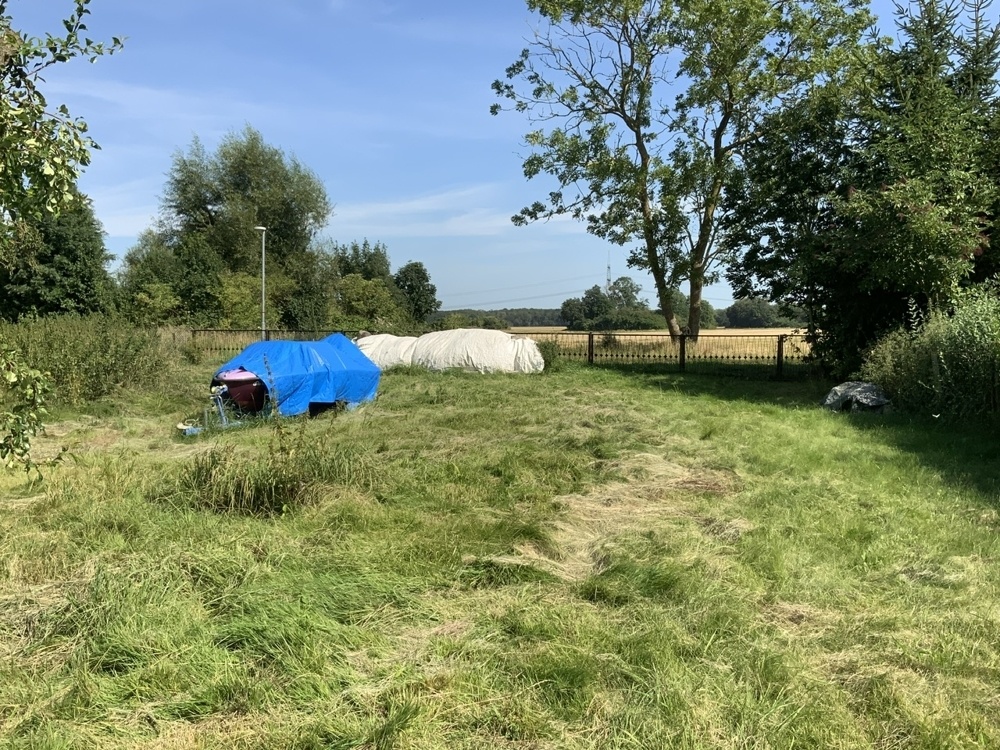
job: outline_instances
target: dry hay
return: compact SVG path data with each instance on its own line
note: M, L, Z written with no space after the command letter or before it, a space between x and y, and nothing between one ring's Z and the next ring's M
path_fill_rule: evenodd
M707 517L698 519L706 533L728 544L735 544L747 533L754 530L755 526L749 520L738 518L725 520Z
M162 423L145 420L117 420L115 425L94 417L83 416L76 420L66 420L46 425L45 430L32 440L32 459L41 466L55 464L68 455L108 454L117 449L144 453L155 452L158 458L173 460L188 458L209 449L208 444L195 442L188 443L172 441L176 428L165 419Z
M831 610L817 608L803 603L782 601L778 601L765 607L763 611L764 620L783 631L792 632L798 636L808 635L814 637L826 632L838 625L842 618L842 614Z
M147 711L131 717L133 723L140 729L145 724L144 731L154 730L157 736L136 746L145 750L186 750L208 746L244 746L256 739L267 730L268 724L275 721L274 717L261 714L218 718L212 717L201 719L196 722L184 721L169 721L157 720Z
M531 564L566 581L581 581L601 568L608 541L624 533L645 530L671 519L695 517L684 495L699 493L725 494L736 490L737 483L734 476L715 470L691 470L655 454L643 453L631 456L623 472L633 479L598 486L583 494L564 495L555 499L566 513L551 526L550 543L543 548L536 544L524 545L517 549L518 556L496 560L509 564ZM720 534L731 538L751 529L747 522L732 521Z

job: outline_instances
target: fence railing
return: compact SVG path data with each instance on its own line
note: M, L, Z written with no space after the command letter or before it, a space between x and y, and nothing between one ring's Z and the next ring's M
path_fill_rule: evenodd
M735 374L768 374L777 377L801 376L811 372L810 348L805 336L798 334L740 334L704 333L699 336L682 335L674 339L664 333L564 332L524 334L537 342L554 341L559 347L559 355L571 359L584 360L591 364L606 363L633 364L661 364L672 365L682 372L688 371L699 372L718 371Z
M681 372L712 372L753 377L800 377L811 374L810 349L805 336L798 334L745 334L703 333L699 336L682 335L674 339L664 333L564 332L519 333L537 342L552 341L557 344L559 357L596 364L640 365L645 364L667 365ZM191 342L201 353L210 357L228 357L236 354L248 345L262 338L260 329L190 329ZM336 332L332 330L297 331L270 329L263 335L266 340L316 340ZM349 336L356 335L357 331L339 331Z
M201 353L211 357L236 355L249 344L262 340L274 340L305 341L321 339L334 333L339 332L352 337L359 331L315 330L300 330L266 329L262 337L261 329L190 329L191 343Z

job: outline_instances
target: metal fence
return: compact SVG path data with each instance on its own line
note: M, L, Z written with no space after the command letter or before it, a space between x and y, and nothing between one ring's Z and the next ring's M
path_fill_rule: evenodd
M190 329L191 345L201 354L210 358L227 357L237 354L250 344L262 340L308 341L321 339L334 333L339 332L352 337L356 335L358 331L312 330L298 330L266 329L263 336L260 329Z
M559 356L595 364L641 365L646 364L665 365L682 372L713 372L738 376L805 377L813 372L809 345L804 334L743 334L703 333L698 336L682 335L674 339L663 333L553 332L524 334L537 342L553 341L559 346Z
M808 343L802 334L741 334L703 333L699 336L683 335L674 340L664 333L562 332L519 333L537 342L552 341L558 346L558 356L591 364L636 365L657 365L683 372L697 372L750 377L796 378L809 376L813 371ZM191 343L201 354L210 358L230 357L262 337L260 329L191 329ZM296 331L267 329L263 338L267 340L316 340L336 332L331 330ZM349 336L357 335L357 331L339 331Z

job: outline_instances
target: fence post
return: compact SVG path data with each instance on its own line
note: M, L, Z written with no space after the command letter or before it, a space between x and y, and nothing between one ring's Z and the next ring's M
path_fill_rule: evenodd
M686 343L687 335L682 333L680 336L679 361L679 370L684 373L686 366Z
M587 354L588 364L594 364L595 358L594 335L593 331L589 332L588 331Z
M777 342L777 354L776 358L777 376L779 379L783 377L784 365L784 347L786 336L785 334L779 334Z

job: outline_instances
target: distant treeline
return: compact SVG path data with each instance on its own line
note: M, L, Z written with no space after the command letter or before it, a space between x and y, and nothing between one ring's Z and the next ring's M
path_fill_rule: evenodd
M530 308L506 308L497 310L462 309L436 313L430 316L429 323L438 328L471 327L501 329L515 327L572 326L560 309ZM799 308L784 308L761 299L742 299L723 309L713 309L707 302L703 303L703 327L753 328L804 327L807 323L805 312ZM665 327L661 317L651 313L650 319L655 327ZM678 310L686 310L686 297L678 292ZM585 321L577 321L577 328L587 328Z
M450 317L462 317L483 323L496 323L502 325L479 325L471 324L466 327L505 328L509 327L550 326L566 326L559 309L519 308L505 309L489 310L462 309L436 313L429 318L431 323Z

